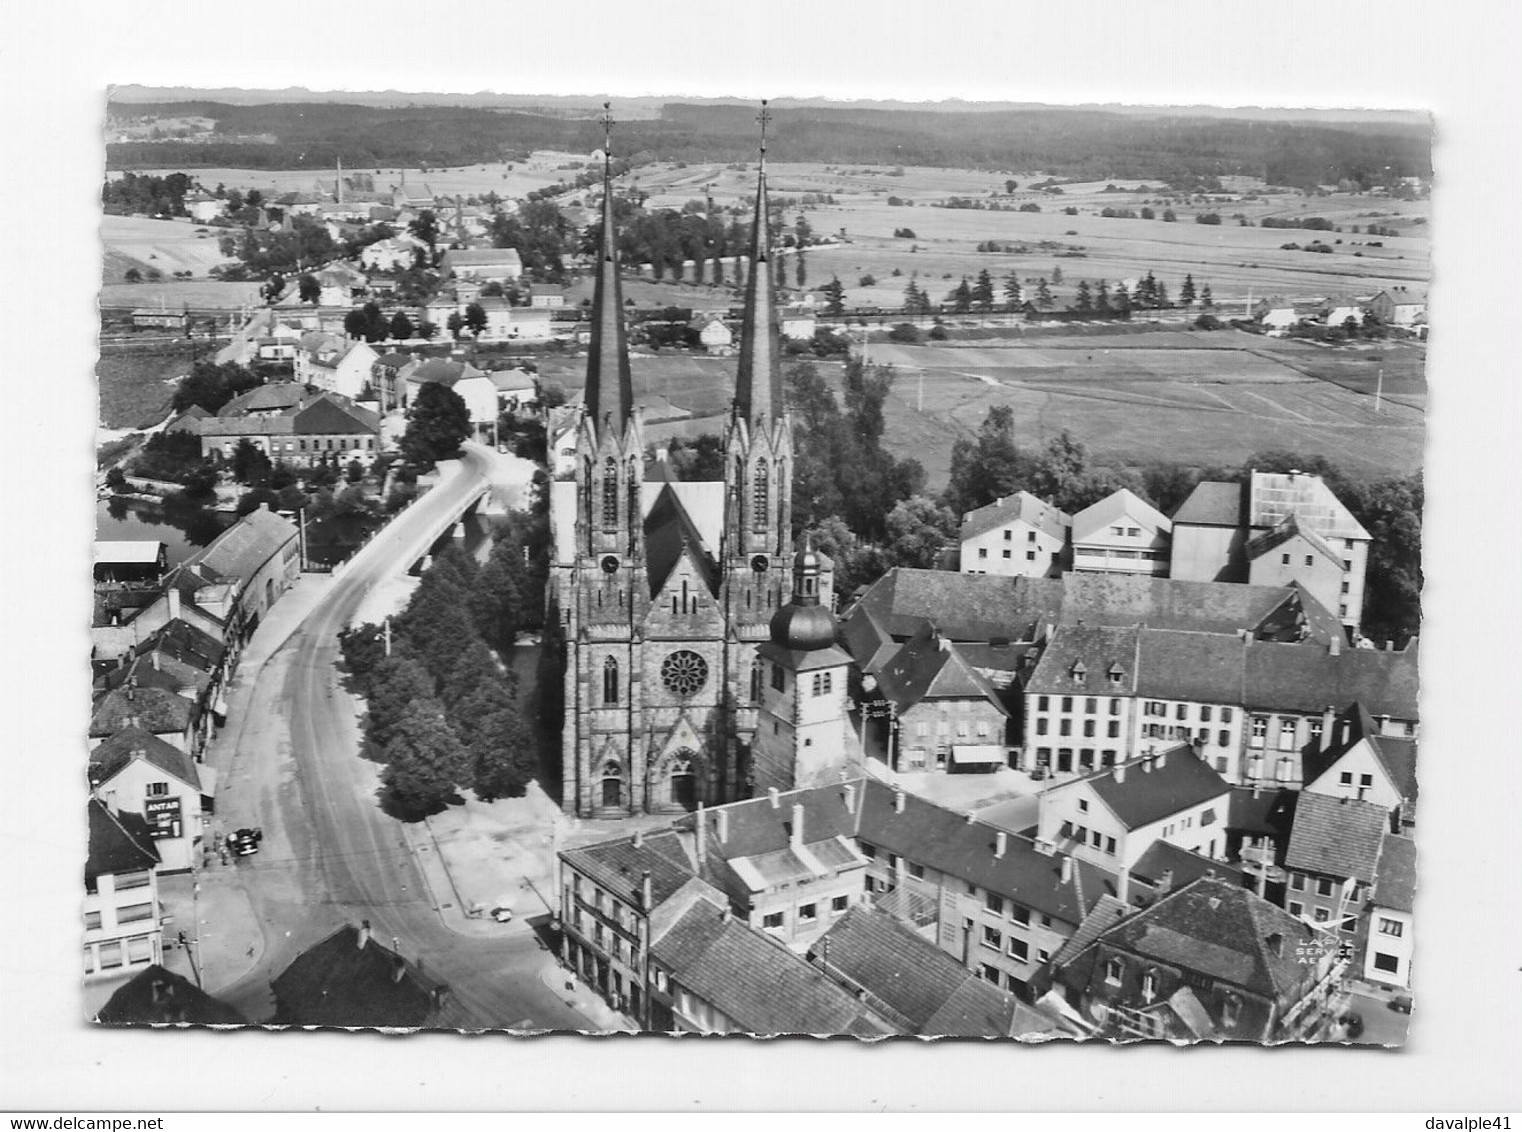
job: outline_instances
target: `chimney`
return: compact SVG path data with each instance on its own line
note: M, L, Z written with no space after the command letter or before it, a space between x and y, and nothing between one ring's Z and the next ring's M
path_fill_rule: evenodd
M855 785L850 783L846 783L843 788L843 798L845 807L848 813L854 814L856 798Z
M975 819L975 812L971 810L968 810L965 816L966 823L970 825L974 823Z
M1002 859L1005 854L1007 847L1007 832L1000 830L995 833L995 848L994 855L996 859Z
M1339 656L1341 652L1342 640L1341 635L1335 634L1330 638L1329 649L1329 655L1334 657Z
M1129 902L1129 869L1123 866L1118 872L1116 878L1116 898L1123 904Z
M1143 757L1140 764L1140 768L1143 773L1150 773L1154 756Z
M403 979L405 975L406 969L405 961L399 955L393 957L391 980L394 984L399 984Z
M717 812L717 835L721 844L727 842L728 822L728 817L727 810L720 808Z
M799 848L803 843L804 806L796 802L792 807L792 822L790 836L790 847Z
M643 829L636 829L633 836L633 847L636 849L643 849Z
M1117 763L1114 768L1113 773L1113 779L1116 784L1123 784L1125 779L1126 767L1124 763Z
M155 649L151 654L151 660L152 666L155 671L161 671L161 657L158 649Z
M1073 860L1072 856L1066 856L1062 859L1060 876L1062 884L1070 884L1073 880Z
M1171 868L1163 871L1156 884L1156 895L1161 896L1171 891L1173 885L1174 873Z
M772 809L777 809L780 807L780 797L778 789L771 786L768 790L768 798Z
M731 911L730 907L726 904L720 911L720 922L726 924L730 921Z
M642 870L641 881L641 897L643 909L648 912L653 908L653 898L652 875L650 869Z
M700 872L706 867L706 812L703 804L700 800L697 805L694 828L695 834L694 840L697 865ZM722 841L723 821L723 810L718 810L719 820Z
M1275 957L1282 957L1283 949L1283 937L1279 932L1275 932L1268 935L1265 940L1265 944L1268 951Z
M166 593L168 604L169 620L179 619L182 615L181 594L177 586L172 584L168 588Z
M357 945L358 949L363 950L367 945L371 935L371 925L368 919L362 921L360 929L357 935Z
M1162 769L1165 765L1167 752L1165 751L1158 754L1155 759L1155 764L1158 769Z
M905 805L905 793L901 786L894 786L894 813L902 813Z
M1320 750L1324 751L1340 743L1339 729L1335 707L1329 704L1324 710L1322 721L1322 733Z
M1260 797L1262 786L1261 780L1255 778L1252 784L1252 796L1255 800Z

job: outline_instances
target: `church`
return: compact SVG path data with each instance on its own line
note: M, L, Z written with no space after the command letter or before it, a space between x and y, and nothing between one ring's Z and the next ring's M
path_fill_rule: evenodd
M847 742L825 744L821 728L848 738L845 657L835 648L828 559L811 551L795 553L791 509L792 425L785 406L768 216L763 109L760 162L734 398L724 426L724 478L709 482L680 480L664 461L647 453L641 413L634 400L619 278L611 178L606 146L601 226L587 375L572 476L550 484L554 560L547 599L547 625L555 625L565 649L562 807L569 815L602 818L687 810L742 799L759 790L804 785L780 744L810 744L806 776L837 775L853 748ZM811 669L801 686L792 667L814 664L826 652L843 667L827 683ZM800 727L799 688L811 699Z

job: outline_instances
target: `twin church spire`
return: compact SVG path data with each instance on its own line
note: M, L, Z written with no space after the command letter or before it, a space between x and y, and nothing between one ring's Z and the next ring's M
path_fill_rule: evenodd
M602 219L592 309L591 339L584 399L588 415L599 433L622 431L633 411L633 395L618 266L617 240L611 167L611 111L607 102L600 120L605 132ZM749 256L750 262L742 319L741 340L735 399L735 415L753 422L774 419L784 411L769 223L766 178L766 128L771 118L764 99L758 119L761 132L758 182Z

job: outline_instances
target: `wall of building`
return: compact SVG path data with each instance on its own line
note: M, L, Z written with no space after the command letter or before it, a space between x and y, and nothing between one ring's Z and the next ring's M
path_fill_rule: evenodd
M960 544L960 572L1013 576L1043 577L1057 575L1065 543L1023 521L1017 521L966 540Z
M944 770L949 762L952 746L962 744L1005 744L1008 716L985 696L972 699L924 699L902 711L898 717L897 769L908 772L924 769Z
M753 895L747 917L748 926L782 941L795 951L803 952L852 907L866 900L865 885L866 867L853 865L830 876L772 889Z
M1347 597L1351 597L1351 584L1345 592L1344 581L1352 582L1345 573L1341 562L1332 560L1317 550L1304 537L1295 537L1260 555L1249 563L1247 582L1254 585L1285 587L1297 582L1330 611L1340 611Z
M86 892L83 907L85 929L83 951L85 980L124 976L163 960L157 875L153 869L138 873L100 876L94 893Z
M1409 989L1411 985L1411 967L1413 951L1414 918L1411 913L1382 907L1375 904L1370 909L1369 931L1366 943L1363 968L1364 978L1391 986Z
M1161 749L1178 742L1194 742L1196 753L1213 769L1231 782L1243 782L1242 737L1245 714L1240 706L1139 697L1133 717L1135 729L1130 742L1132 754L1140 754L1154 747Z
M1200 581L1245 581L1246 567L1243 552L1246 539L1245 529L1176 523L1173 528L1170 552L1170 576L1177 579Z
M179 803L180 835L153 839L161 858L161 872L187 871L195 866L199 852L198 844L203 832L202 804L200 791L187 785L142 759L133 759L120 773L99 787L99 795L113 810L122 810L146 817L146 803L150 800L176 799Z
M632 904L615 896L562 861L561 917L563 929L562 960L614 1007L638 1019L643 1015L648 919Z
M1135 704L1131 695L1067 695L1027 693L1025 697L1026 730L1021 765L1022 770L1042 766L1059 775L1082 773L1085 768L1097 769L1123 760L1132 742Z

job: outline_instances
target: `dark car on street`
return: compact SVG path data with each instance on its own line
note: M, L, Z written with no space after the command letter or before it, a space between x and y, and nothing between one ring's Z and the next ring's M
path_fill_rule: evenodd
M227 842L228 850L235 856L248 856L258 852L262 838L262 829L245 827L237 830L228 836Z

